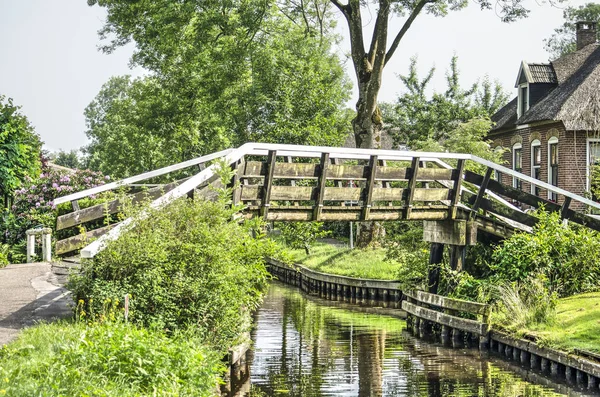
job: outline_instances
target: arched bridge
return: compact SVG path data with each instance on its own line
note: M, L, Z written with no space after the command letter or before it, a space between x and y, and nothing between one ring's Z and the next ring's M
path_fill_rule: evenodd
M425 221L425 240L433 243L460 246L474 244L478 235L489 234L502 238L518 230L529 231L537 219L524 210L544 206L546 210L560 212L561 217L600 231L600 220L586 214L582 209L600 209L600 204L473 155L465 154L440 153L249 143L235 149L229 149L56 199L55 204L72 202L73 212L60 216L57 221L56 230L88 226L85 233L57 241L55 253L63 255L79 251L84 258L94 257L108 240L115 238L132 226L132 219L93 230L89 227L108 214L118 213L122 203L117 200L83 209L79 209L78 200L109 190L129 188L134 202L150 197L152 207L159 208L182 196L191 195L210 198L214 193L208 185L220 185L216 161L220 159L235 171L231 182L233 203L242 205L245 216L261 216L270 221ZM524 186L536 186L544 197L548 192L557 193L560 205L494 180L498 172L522 181ZM197 173L191 177L161 185L143 185L150 189L135 194L140 182L174 174L197 167ZM85 243L94 238L98 238L90 244Z

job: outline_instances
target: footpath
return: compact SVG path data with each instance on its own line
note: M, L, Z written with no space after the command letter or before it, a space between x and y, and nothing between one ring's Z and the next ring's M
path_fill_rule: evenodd
M62 318L67 318L72 315L70 294L62 285L63 280L52 271L52 265L48 263L30 263L9 265L0 269L0 347L14 339L20 330L41 321L50 321Z

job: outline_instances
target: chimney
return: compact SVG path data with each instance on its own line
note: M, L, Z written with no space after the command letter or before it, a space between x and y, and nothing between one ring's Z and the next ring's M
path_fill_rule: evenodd
M591 44L596 43L597 31L597 23L589 21L580 21L576 23L576 37L577 51Z

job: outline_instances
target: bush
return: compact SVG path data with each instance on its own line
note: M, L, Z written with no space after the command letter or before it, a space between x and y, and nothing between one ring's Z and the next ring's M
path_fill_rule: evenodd
M23 262L25 258L25 233L28 229L38 227L46 227L55 228L56 219L60 212L67 212L71 210L71 203L63 204L64 208L57 209L53 202L56 198L103 184L109 179L100 173L87 170L78 170L74 173L69 173L52 169L45 169L38 179L27 178L23 184L23 187L15 191L15 198L11 209L4 212L2 218L0 242L3 242L11 246L9 260L13 263ZM80 207L84 208L102 201L93 197L90 199L80 200Z
M504 280L519 282L526 280L532 274L541 273L546 276L547 287L562 296L568 296L578 293L598 290L600 283L600 240L597 233L589 228L563 224L559 214L541 211L537 213L540 221L533 227L533 233L516 233L495 249L492 257L491 270L495 272L495 277Z
M318 238L322 238L330 235L330 231L323 230L323 223L319 222L289 222L287 223L281 223L279 226L283 238L285 243L292 248L299 248L305 250L306 255L310 255L310 251L311 247Z
M167 336L160 332L148 330L121 323L90 324L53 323L40 325L24 330L16 341L0 349L0 395L9 397L49 396L108 396L121 397L149 395L170 396L213 396L224 368L218 355L201 346L197 339L184 335Z
M267 274L263 259L272 248L272 243L260 234L253 238L252 230L256 231L256 225L248 222L241 224L233 218L235 210L228 209L223 203L182 198L159 210L145 209L149 215L141 218L139 210L125 209L135 218L135 227L108 244L94 259L83 262L80 275L71 276L69 286L76 298L86 301L85 310L99 312L104 299L122 299L126 293L132 296L130 319L136 324L173 331L190 327L196 329L202 340L222 350L230 347L249 326L249 313L258 307L267 282Z

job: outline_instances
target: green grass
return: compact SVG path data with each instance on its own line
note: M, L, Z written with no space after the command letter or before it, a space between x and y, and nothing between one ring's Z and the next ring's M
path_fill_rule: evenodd
M193 338L183 336L168 337L161 332L144 329L121 323L87 325L83 323L60 322L51 324L42 324L24 330L17 340L0 349L0 396L124 396L128 397L157 395L164 396L213 396L222 368L219 355L204 348Z
M541 342L548 345L562 350L571 351L574 349L581 349L600 353L600 292L582 294L560 299L557 308L557 316L555 321L551 324L545 324L534 327L526 332L541 339Z
M311 255L307 256L303 249L284 248L286 252L294 263L302 265L313 270L325 273L352 277L373 279L390 280L394 280L398 278L398 272L402 265L398 263L385 260L385 249L356 249L352 250L346 246L340 247L325 243L316 242L311 249Z

